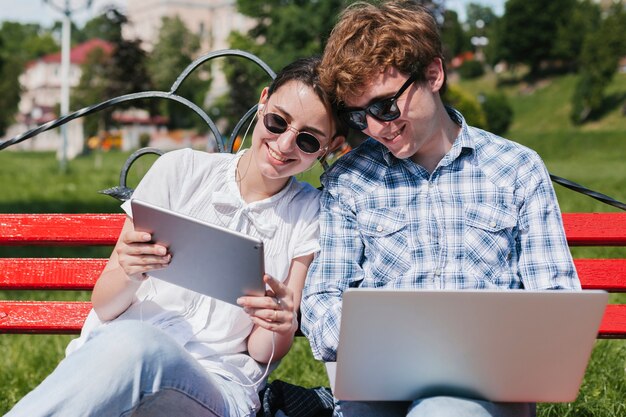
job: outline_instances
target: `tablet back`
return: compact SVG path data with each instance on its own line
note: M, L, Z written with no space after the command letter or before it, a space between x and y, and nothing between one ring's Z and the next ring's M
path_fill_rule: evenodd
M334 382L333 393L340 400L410 400L435 395L452 395L506 402L570 402L576 398L609 296L603 291L531 291L527 290L501 291L446 290L442 291L369 289L349 289L344 293L336 370L329 369L329 377Z
M265 285L262 280L264 269L263 242L259 239L150 204L133 198L131 204L135 229L151 233L154 241L167 246L172 256L171 264L163 269L152 271L149 275L236 305L236 299L243 295L264 295Z

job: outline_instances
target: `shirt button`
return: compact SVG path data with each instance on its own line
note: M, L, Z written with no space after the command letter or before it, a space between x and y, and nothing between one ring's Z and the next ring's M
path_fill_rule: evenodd
M440 276L441 275L441 271L440 269L436 269L434 272L435 277L436 276Z
M377 232L381 232L383 231L383 227L380 225L379 224L376 228Z
M490 227L495 228L497 225L498 224L494 221L493 220L490 224Z

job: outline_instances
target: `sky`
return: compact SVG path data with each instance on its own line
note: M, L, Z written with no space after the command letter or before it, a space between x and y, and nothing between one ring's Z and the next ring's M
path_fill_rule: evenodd
M44 26L50 26L55 20L61 20L63 15L59 9L64 9L66 4L66 0L49 0L45 3L44 0L0 0L0 21L17 21L23 23L38 23ZM90 9L86 9L85 6L89 0L68 0L70 10L76 10L72 15L72 21L80 27L87 21L100 14L104 7L110 4L119 5L123 10L127 0L92 0Z
M467 3L473 3L483 5L491 8L497 16L501 16L504 12L504 4L506 0L445 0L446 8L454 10L457 12L460 22L464 22L466 15L465 11Z
M44 26L49 26L56 20L60 20L62 16L61 12L56 9L42 0L0 0L0 21L10 20L24 23L31 22L38 23ZM48 0L48 2L57 6L57 8L64 8L66 1L69 1L70 9L81 9L72 15L72 20L80 27L87 21L98 14L107 4L115 4L124 9L127 0L93 0L90 8L85 10L84 6L89 1L85 0ZM502 15L504 8L504 4L505 0L446 0L446 8L456 10L462 23L465 19L465 8L468 3L472 2L491 7L497 15Z

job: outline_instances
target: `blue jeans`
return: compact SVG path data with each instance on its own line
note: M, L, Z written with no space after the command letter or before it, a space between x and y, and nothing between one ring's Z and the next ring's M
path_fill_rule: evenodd
M5 417L73 416L124 417L131 416L170 417L176 415L218 417L255 415L249 399L242 388L220 376L208 373L188 352L162 331L139 321L114 322L95 331L92 338L82 347L64 359L53 372L42 383L15 405Z
M535 417L535 404L527 403L496 403L452 397L441 396L422 399L412 402L349 402L339 401L336 406L334 417L340 417L441 417Z

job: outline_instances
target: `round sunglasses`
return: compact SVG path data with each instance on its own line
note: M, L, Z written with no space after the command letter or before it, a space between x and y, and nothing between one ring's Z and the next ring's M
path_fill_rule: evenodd
M290 126L286 120L281 116L277 114L268 112L263 117L263 123L266 129L270 132L277 135L285 133L288 129L294 131L296 134L296 144L301 151L307 154L315 154L322 148L319 140L312 134L306 132L302 132Z
M417 74L412 74L394 96L376 101L364 108L356 107L345 107L339 110L339 115L346 124L352 128L361 131L367 128L367 116L368 114L378 120L384 122L395 120L402 114L397 105L397 100L409 86L413 84L418 78Z

